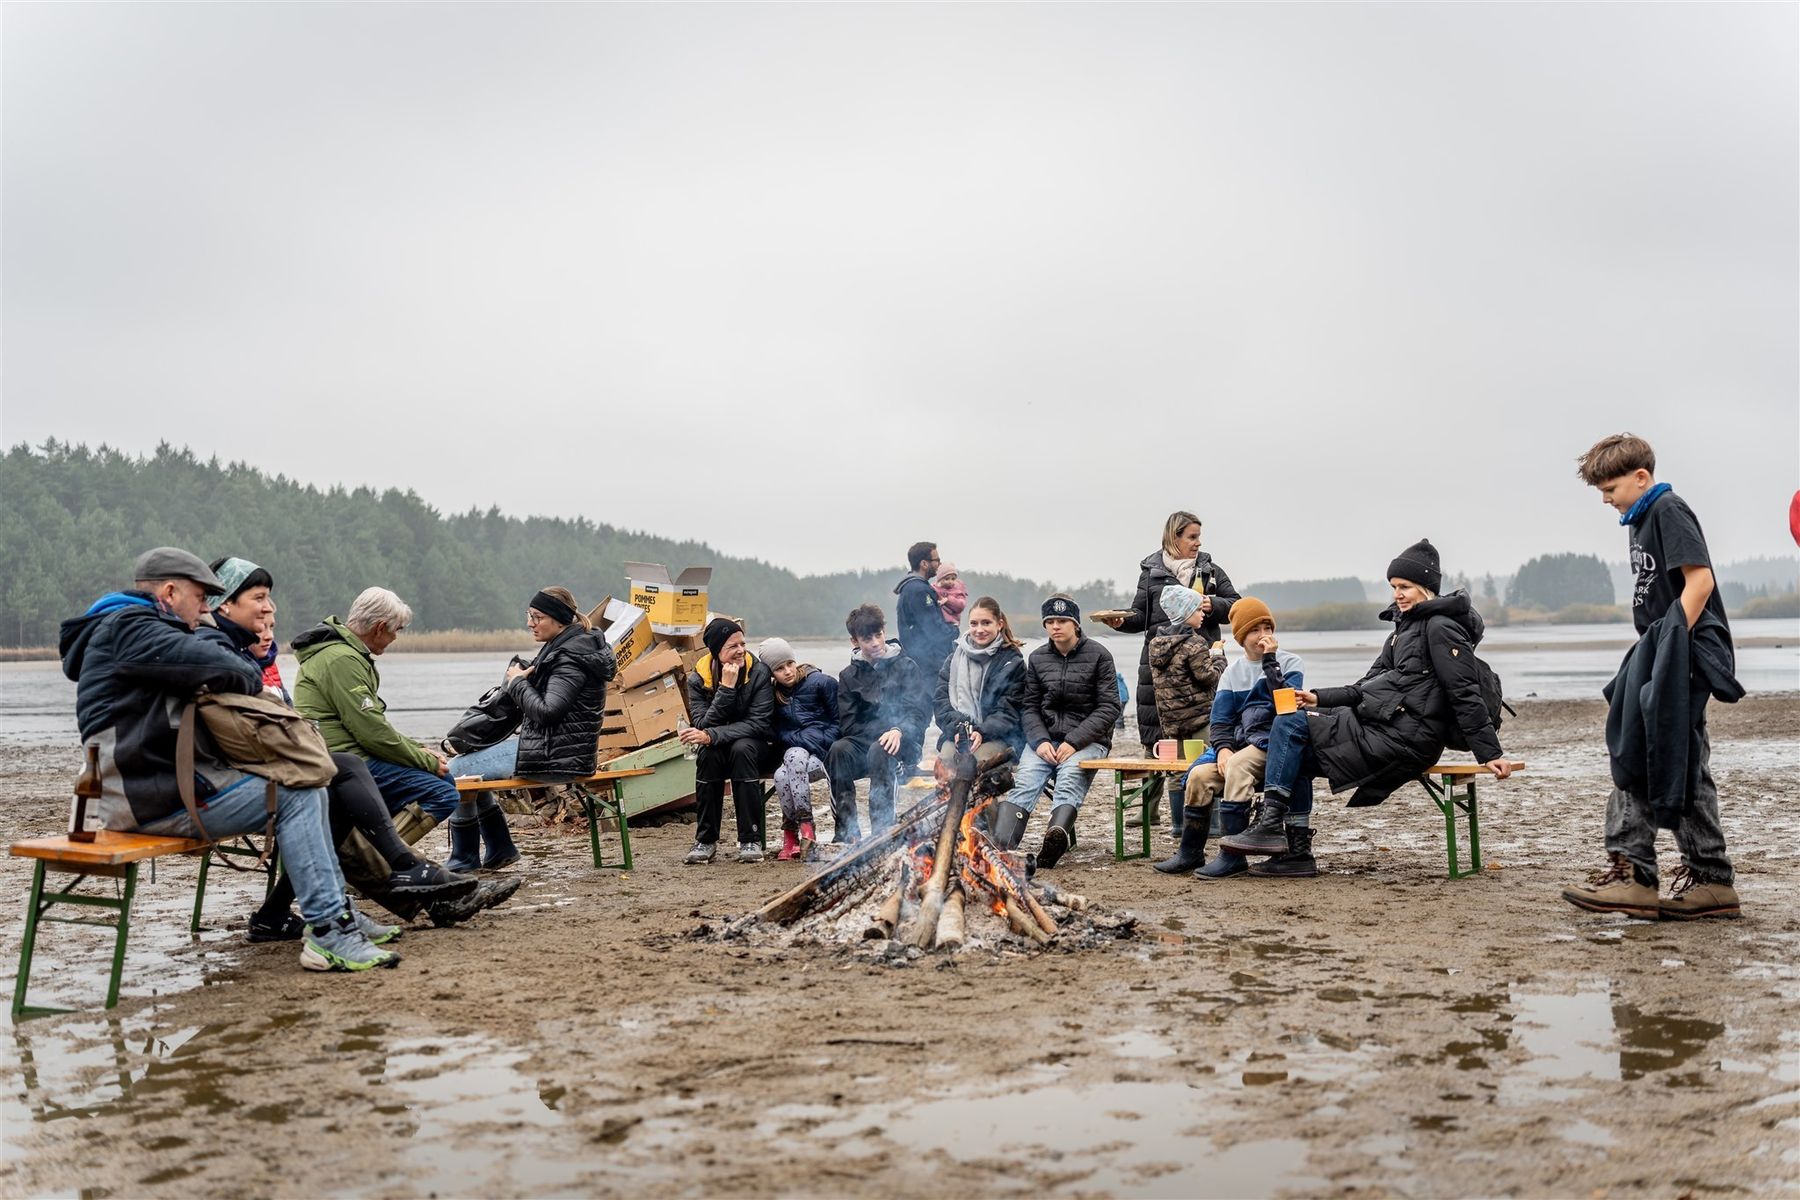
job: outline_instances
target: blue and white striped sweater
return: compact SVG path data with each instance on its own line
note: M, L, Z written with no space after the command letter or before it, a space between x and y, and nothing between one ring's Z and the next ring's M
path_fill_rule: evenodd
M1274 717L1272 691L1275 686L1304 688L1303 663L1299 656L1286 650L1277 650L1274 665L1240 656L1230 662L1219 680L1211 713L1210 743L1200 762L1216 761L1216 750L1221 746L1235 750L1248 746L1266 750L1269 729ZM1277 685L1269 678L1272 672L1279 672L1281 682Z

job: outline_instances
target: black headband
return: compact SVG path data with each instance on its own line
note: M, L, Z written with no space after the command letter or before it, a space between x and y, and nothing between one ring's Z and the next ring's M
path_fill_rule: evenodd
M573 607L542 591L537 591L529 602L529 607L564 625L573 624L577 615Z

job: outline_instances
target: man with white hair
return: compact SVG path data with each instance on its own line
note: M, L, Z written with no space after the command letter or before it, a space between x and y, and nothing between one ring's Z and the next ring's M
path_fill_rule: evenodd
M412 609L388 588L369 587L356 597L343 621L332 615L294 639L292 645L300 664L294 690L294 705L301 713L317 722L330 750L363 757L391 813L415 803L437 823L451 818L458 809L458 795L444 756L399 732L387 718L375 658L385 652L412 620ZM501 902L518 888L516 879L508 886L484 883L472 898L485 906ZM443 864L451 871L473 873L480 862L463 862L453 856Z

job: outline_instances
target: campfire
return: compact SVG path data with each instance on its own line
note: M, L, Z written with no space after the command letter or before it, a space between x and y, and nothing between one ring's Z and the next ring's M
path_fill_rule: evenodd
M1034 880L1031 858L1000 849L985 830L981 817L1012 786L1010 763L1002 748L976 756L962 749L937 761L935 793L905 812L891 829L857 844L794 887L713 933L729 938L769 935L808 936L824 942L873 942L883 957L914 957L931 950L955 951L975 942L1035 949L1070 942L1131 937L1135 917L1101 913L1083 897Z

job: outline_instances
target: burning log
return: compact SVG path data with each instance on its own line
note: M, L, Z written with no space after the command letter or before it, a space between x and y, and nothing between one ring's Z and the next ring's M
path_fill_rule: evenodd
M965 939L964 896L960 886L952 889L947 898L936 929L936 942L939 947L949 949L961 948Z
M903 908L904 897L909 881L910 872L903 866L898 884L893 892L883 904L872 920L872 924L864 933L865 940L890 940L898 926Z
M936 936L939 919L944 909L946 890L969 793L976 774L974 758L958 744L952 759L948 806L933 859L932 869L924 887L919 910L908 941L921 949L930 949Z

